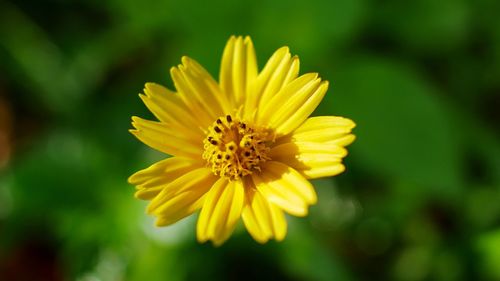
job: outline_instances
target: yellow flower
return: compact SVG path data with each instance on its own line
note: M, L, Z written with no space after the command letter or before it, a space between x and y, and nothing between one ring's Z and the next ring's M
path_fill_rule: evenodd
M170 225L202 208L197 223L197 238L201 243L210 240L218 246L228 239L241 217L247 230L256 241L264 243L270 239L283 240L288 226L283 212L296 216L307 216L308 207L317 201L316 192L308 179L337 175L345 170L342 159L348 153L344 147L356 139L350 132L355 125L351 120L341 117L327 116L309 117L321 101L328 88L328 82L320 79L317 73L310 73L299 76L299 60L297 56L292 57L287 47L277 49L259 74L252 39L232 36L229 40L223 53L219 83L197 62L187 57L182 57L182 64L170 70L177 92L173 92L160 85L147 83L141 99L159 121L151 121L132 116L133 133L137 138L149 146L172 156L132 175L128 181L137 187L135 197L151 201L146 212L157 217L156 226Z

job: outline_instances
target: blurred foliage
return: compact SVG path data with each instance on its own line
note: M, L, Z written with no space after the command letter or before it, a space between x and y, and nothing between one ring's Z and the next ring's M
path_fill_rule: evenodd
M421 281L500 280L500 13L500 1L491 0L399 1L395 0L233 1L124 1L0 0L0 280L378 280ZM145 203L133 199L133 187L125 183L128 175L164 157L141 144L128 133L130 115L151 116L137 97L145 82L152 81L172 86L168 73L170 67L179 63L183 54L197 59L216 77L225 40L232 34L253 36L261 68L274 49L287 44L294 54L300 54L302 72L317 71L332 84L329 93L315 114L343 115L356 121L357 141L350 147L346 173L334 178L314 181L320 199L308 218L289 218L289 234L283 243L256 244L240 226L231 240L219 248L195 243L195 216L170 227L158 229L144 213Z

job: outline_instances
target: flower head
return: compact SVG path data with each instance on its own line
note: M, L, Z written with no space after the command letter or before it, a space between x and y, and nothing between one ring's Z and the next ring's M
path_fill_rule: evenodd
M146 83L144 93L139 96L159 121L153 121L132 117L133 133L138 139L153 148L172 156L132 175L128 181L137 187L135 197L151 201L146 211L157 217L156 225L161 226L169 225L201 209L197 224L197 237L200 242L210 240L218 246L228 239L241 217L246 228L252 237L262 244L270 239L283 240L288 226L283 212L296 216L306 216L309 206L317 202L316 192L308 179L337 175L345 170L342 159L347 153L345 147L355 139L350 130L356 125L348 118L329 116L309 117L321 101L328 88L328 82L321 80L315 72L299 76L299 58L291 55L287 47L279 48L267 62L262 71L258 72L255 53L251 38L233 37L229 39L223 54L219 82L215 81L207 71L195 61L187 57L182 57L182 64L170 70L177 92L173 92L157 84Z

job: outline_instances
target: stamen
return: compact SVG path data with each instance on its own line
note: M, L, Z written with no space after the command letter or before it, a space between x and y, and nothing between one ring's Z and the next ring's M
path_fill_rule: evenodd
M225 124L221 117L215 121L213 125L209 127L208 133L204 143L205 150L202 157L205 159L215 175L226 177L230 180L236 180L260 170L260 164L271 159L268 156L270 146L274 140L274 136L270 130L255 126L250 126L246 123L239 120L234 120L231 115L225 115Z

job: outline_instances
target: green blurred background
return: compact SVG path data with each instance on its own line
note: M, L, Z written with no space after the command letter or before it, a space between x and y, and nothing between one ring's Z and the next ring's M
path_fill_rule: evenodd
M360 0L311 1L126 1L0 0L0 280L150 280L386 280L409 281L432 280L500 280L500 2L496 0L469 0L378 1ZM306 218L289 218L289 234L284 242L260 245L253 241L240 224L232 238L220 248L195 242L195 216L168 228L154 228L152 219L143 213L146 203L133 198L134 188L125 181L130 174L164 157L141 143L128 133L131 115L152 117L137 96L146 81L172 86L168 68L179 63L182 55L194 57L216 77L224 44L231 34L251 36L255 44L260 68L276 48L286 45L301 58L301 73L316 71L331 84L329 92L315 114L342 115L356 120L357 141L350 146L346 172L337 177L314 181L320 199Z

